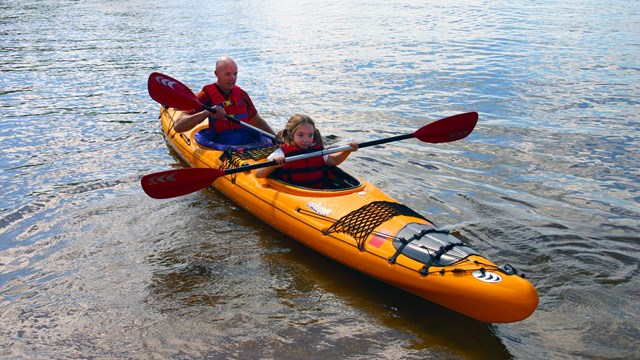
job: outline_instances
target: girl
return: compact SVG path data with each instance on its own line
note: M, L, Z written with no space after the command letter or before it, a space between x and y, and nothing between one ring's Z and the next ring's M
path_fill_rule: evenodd
M312 152L320 151L324 149L321 136L313 121L309 116L297 114L290 118L284 130L280 131L277 136L285 143L278 149L269 155L267 159L276 161L279 165L257 169L255 175L259 178L264 178L278 169L276 177L284 181L297 185L313 188L323 188L324 166L336 166L342 163L352 151L357 151L358 143L350 141L351 150L289 162L284 162L285 156L292 156Z

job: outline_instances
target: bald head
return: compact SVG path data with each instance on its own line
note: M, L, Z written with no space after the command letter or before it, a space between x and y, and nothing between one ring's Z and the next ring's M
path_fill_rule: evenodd
M231 65L236 67L237 69L237 65L233 59L229 56L222 56L218 58L216 62L216 71L222 67Z
M219 58L216 62L216 67L215 74L217 78L217 84L220 89L228 93L229 93L236 83L238 71L237 65L233 59L228 56L224 56Z

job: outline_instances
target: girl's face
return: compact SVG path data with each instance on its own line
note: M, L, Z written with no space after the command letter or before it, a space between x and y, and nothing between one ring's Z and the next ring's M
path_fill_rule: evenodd
M304 123L295 130L293 134L293 142L298 146L303 149L310 147L314 142L314 127L308 123Z

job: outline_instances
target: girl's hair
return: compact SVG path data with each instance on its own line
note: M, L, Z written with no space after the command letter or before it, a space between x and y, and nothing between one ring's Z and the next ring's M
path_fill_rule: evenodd
M280 131L277 135L285 144L295 144L293 140L294 134L297 129L304 124L309 124L313 126L314 130L314 142L318 145L324 150L324 147L321 135L319 131L315 126L314 122L309 116L300 114L296 114L291 116L286 125L284 129Z

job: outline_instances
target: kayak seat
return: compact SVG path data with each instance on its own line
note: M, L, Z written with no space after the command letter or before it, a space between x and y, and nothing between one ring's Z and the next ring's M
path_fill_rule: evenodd
M209 128L205 128L198 131L194 134L194 138L200 146L223 151L243 151L261 148L268 147L273 145L273 141L269 138L263 135L242 129L237 129L237 131L228 130L221 134L217 134Z
M356 178L347 173L338 167L332 166L327 168L327 173L325 181L325 188L329 190L346 190L356 188L363 184Z

